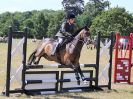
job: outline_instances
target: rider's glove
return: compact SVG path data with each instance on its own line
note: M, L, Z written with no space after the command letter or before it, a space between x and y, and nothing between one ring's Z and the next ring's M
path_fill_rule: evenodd
M66 32L66 36L71 36L73 35L68 32Z

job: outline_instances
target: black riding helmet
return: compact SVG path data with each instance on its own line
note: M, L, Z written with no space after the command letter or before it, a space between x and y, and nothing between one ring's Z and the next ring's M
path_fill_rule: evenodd
M75 15L73 14L68 14L67 17L67 19L71 19L75 18Z

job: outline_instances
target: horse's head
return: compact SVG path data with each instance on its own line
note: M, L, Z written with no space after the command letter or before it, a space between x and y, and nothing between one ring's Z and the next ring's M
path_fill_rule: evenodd
M84 40L83 41L85 44L88 40L88 39L90 36L89 28L86 26L79 32L80 40Z

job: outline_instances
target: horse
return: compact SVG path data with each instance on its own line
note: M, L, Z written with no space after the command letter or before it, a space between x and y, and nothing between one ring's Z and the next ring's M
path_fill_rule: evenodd
M76 79L78 84L80 84L80 77L81 75L81 78L84 83L84 84L88 84L88 82L86 78L84 76L81 70L79 61L81 52L83 45L87 42L88 38L90 35L89 29L86 26L80 29L76 32L75 32L73 36L73 40L72 40L66 44L59 48L55 55L51 55L52 51L56 45L57 43L54 39L50 38L43 39L41 43L38 46L31 54L28 60L28 65L34 64L38 64L41 58L42 57L43 57L48 60L50 61L54 61L62 65L62 66L70 68L74 70ZM80 73L80 76L79 75Z

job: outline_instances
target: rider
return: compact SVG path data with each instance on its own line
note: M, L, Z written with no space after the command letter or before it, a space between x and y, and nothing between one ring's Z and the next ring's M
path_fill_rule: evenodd
M71 41L72 39L72 34L75 32L76 28L75 23L74 25L75 19L75 15L73 14L68 14L67 16L67 20L64 22L63 23L59 31L55 36L58 37L58 43L55 47L52 53L53 56L59 47L60 46L61 46Z

